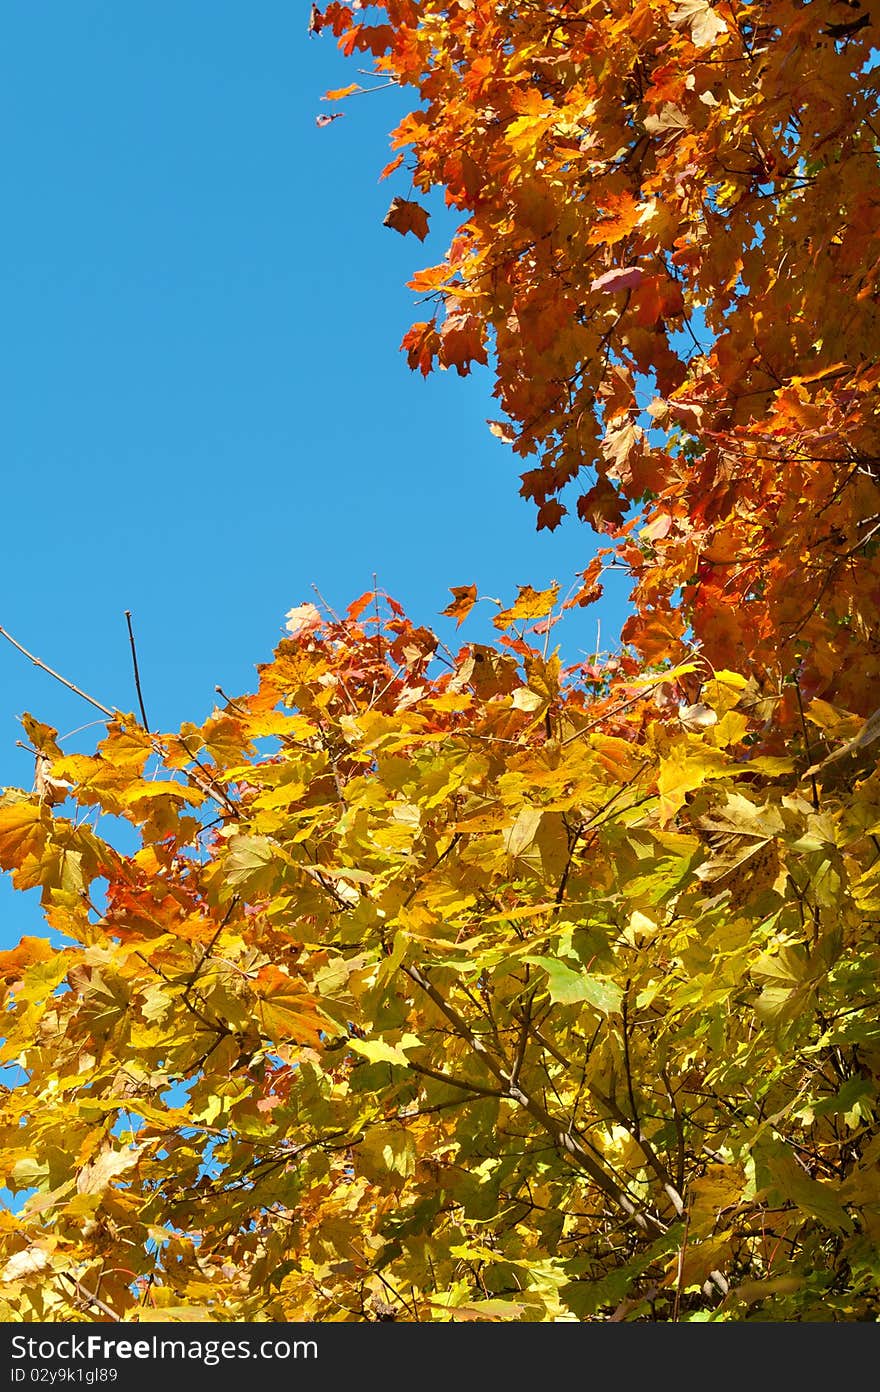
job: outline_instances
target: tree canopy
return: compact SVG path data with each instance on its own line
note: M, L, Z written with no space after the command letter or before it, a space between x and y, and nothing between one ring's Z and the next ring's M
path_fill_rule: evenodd
M0 1317L29 1320L876 1320L878 1309L880 782L876 768L878 633L878 141L870 14L855 1L512 3L389 3L312 9L311 22L420 98L391 140L415 187L393 196L387 226L424 238L429 214L414 195L439 185L463 219L442 263L412 277L434 314L408 331L403 348L419 371L493 361L502 419L491 427L527 463L521 490L553 528L577 489L576 512L605 538L569 593L523 587L494 617L498 641L450 650L389 596L368 591L339 616L301 603L252 693L222 700L205 722L158 734L139 715L104 707L107 733L92 754L64 754L50 725L23 717L37 767L34 790L7 790L0 804L0 864L20 890L38 887L55 942L30 936L0 958L7 991L2 1062L21 1070L0 1101L5 1184L20 1197L0 1218ZM596 602L609 566L632 574L634 611L615 651L567 666L558 643L568 610ZM459 584L446 613L463 625L479 595Z

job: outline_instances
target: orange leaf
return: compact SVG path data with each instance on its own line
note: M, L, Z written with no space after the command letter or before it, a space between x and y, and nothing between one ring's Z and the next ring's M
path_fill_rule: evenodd
M456 618L458 628L470 612L477 600L477 589L476 585L457 587L450 587L453 595L453 602L440 612L445 616Z
M347 618L354 623L375 597L373 591L367 591L349 605L346 611Z
M440 336L437 331L435 321L420 322L413 325L403 338L401 348L407 352L408 364L411 369L419 369L425 377L431 372L435 358L440 348Z
M475 361L486 365L487 357L483 343L483 329L480 321L476 316L460 312L448 314L442 329L439 353L440 364L444 367L454 366L460 376L469 374L471 363Z
M327 91L321 100L334 101L340 100L355 93L363 90L357 82L344 87Z
M28 936L24 936L15 948L0 952L0 975L7 983L20 979L27 968L35 963L49 960L54 954L54 950L46 939Z
M257 1013L266 1035L276 1044L294 1041L319 1045L322 1031L327 1022L319 1012L315 998L308 992L302 982L289 976L277 967L269 965L261 968L257 976L255 991L258 1000Z
M39 882L25 875L25 864L32 873L38 864L45 848L48 823L48 815L40 804L28 801L12 803L0 808L0 868L16 872L14 878L17 887L25 888Z
M383 180L389 176L402 164L404 157L403 151L384 167L379 176L379 181Z

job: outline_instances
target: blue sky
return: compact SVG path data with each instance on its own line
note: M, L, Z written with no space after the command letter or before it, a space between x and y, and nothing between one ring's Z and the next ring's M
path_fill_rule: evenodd
M74 4L5 0L0 13L0 153L5 209L0 240L3 502L0 625L110 707L135 705L123 611L133 610L149 719L165 729L208 715L218 682L231 694L252 688L254 664L267 658L282 632L285 610L320 591L340 609L378 579L418 621L435 624L452 584L477 583L481 592L511 600L518 584L568 580L591 558L596 538L575 521L551 535L535 533L533 507L517 497L519 462L485 427L498 412L486 369L469 378L411 375L398 343L418 311L405 283L415 269L439 261L452 223L438 199L425 245L381 226L392 194L410 192L405 174L378 183L390 130L407 105L406 95L391 90L345 103L346 116L319 130L322 91L357 80L357 62L341 59L330 36L307 38L308 4L267 0L247 8L237 0L79 0ZM31 784L32 762L16 745L18 713L27 708L66 733L95 715L0 642L0 784ZM620 586L613 598L566 625L565 657L593 649L600 615L604 646L614 644L624 613ZM34 930L33 913L0 887L0 943ZM89 746L95 729L73 736L67 748ZM468 624L460 636L486 637Z

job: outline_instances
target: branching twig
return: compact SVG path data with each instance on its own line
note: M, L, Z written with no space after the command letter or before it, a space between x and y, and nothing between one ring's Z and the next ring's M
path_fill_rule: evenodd
M121 1322L121 1317L117 1313L94 1293L86 1287L78 1280L67 1272L61 1272L62 1277L71 1283L80 1297L100 1310L111 1320L115 1322Z
M572 1134L563 1122L553 1117L538 1099L526 1092L497 1060L479 1036L474 1034L467 1022L416 966L403 964L400 969L423 990L450 1022L458 1035L468 1044L502 1085L505 1096L528 1112L545 1130L556 1148L589 1176L596 1185L633 1224L646 1235L655 1237L667 1230L661 1220L631 1198L613 1175L593 1158L578 1137Z

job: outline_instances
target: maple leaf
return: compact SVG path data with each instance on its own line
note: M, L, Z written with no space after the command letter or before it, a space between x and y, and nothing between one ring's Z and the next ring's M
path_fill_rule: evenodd
M487 357L483 341L483 330L479 320L472 315L464 312L449 313L441 329L438 355L441 365L445 367L454 366L459 374L463 376L469 374L471 362L486 363Z
M439 310L403 338L409 364L423 373L492 360L501 437L531 463L520 488L550 530L565 515L560 496L584 468L597 476L578 511L614 538L585 566L557 615L556 586L498 602L499 619L528 625L434 665L435 636L368 592L338 618L301 604L254 691L166 737L114 718L96 752L62 757L53 728L32 722L44 796L8 791L0 805L0 858L18 888L39 887L47 924L66 944L24 942L0 961L8 987L0 1061L22 1070L0 1093L0 1138L18 1205L0 1236L0 1313L8 1319L477 1320L877 1320L876 1280L862 1249L876 1226L876 924L880 911L875 780L869 776L880 681L876 317L880 180L870 119L879 90L862 21L830 25L810 7L767 0L756 28L706 0L576 9L554 26L541 6L377 6L332 2L310 19L418 102L393 133L418 190L440 189L461 219L441 262L411 279ZM632 609L619 635L578 631L577 608L597 601L607 572L626 576ZM537 642L560 617L571 668ZM460 585L446 613L460 621L478 592Z
M557 601L559 590L558 583L554 582L548 589L538 592L528 585L520 587L517 599L512 606L503 610L493 618L493 624L501 630L517 622L543 618L551 612Z
M44 939L31 936L24 936L15 948L0 951L0 974L7 983L21 979L27 967L36 963L50 961L53 954L49 943Z
M514 443L516 438L516 432L513 426L508 422L502 422L490 420L488 422L490 432L505 443L510 444Z
M703 703L685 704L679 705L678 716L679 721L686 730L696 733L710 728L718 722L718 716L715 710Z
M397 231L402 235L411 232L422 241L427 237L429 214L421 205L414 201L395 196L383 220L383 225Z
M384 166L379 176L379 182L390 176L403 162L404 156L402 152Z
M560 524L563 517L568 510L555 499L549 499L540 506L537 517L536 526L538 530L547 529L552 531Z
M337 101L353 94L364 90L359 83L353 83L341 88L329 90L323 95L322 100L331 101Z
M439 354L441 343L440 336L436 328L436 321L415 323L407 332L402 341L401 348L407 352L408 362L411 368L418 368L425 377L430 373Z
M13 870L18 884L25 888L24 880L30 880L46 846L48 824L43 806L30 801L7 801L0 805L0 865L4 869Z
M138 1163L138 1151L136 1147L121 1150L109 1145L102 1149L94 1160L82 1168L77 1179L77 1191L82 1194L101 1194L109 1188L113 1180L131 1170Z
M257 1016L268 1037L278 1045L292 1040L318 1045L327 1022L318 1009L316 1000L305 988L302 982L290 977L287 973L273 966L264 966L258 973L254 989L257 1000Z
M470 612L477 600L477 588L475 584L468 586L451 587L453 601L442 611L443 615L456 619L456 626L460 627L464 620Z
M690 28L691 36L696 47L701 48L711 45L721 35L727 33L727 24L712 7L708 0L678 0L677 7L669 13L672 24L687 24Z
M321 616L319 611L310 601L289 610L286 616L287 622L286 627L291 636L296 638L314 631L321 625Z
M598 531L612 530L622 524L623 518L620 496L607 477L600 477L589 490L578 498L577 505L578 516L584 521L588 522Z
M11 1256L0 1271L0 1281L7 1282L18 1281L27 1276L32 1276L41 1272L51 1265L51 1256L43 1247L33 1244Z

